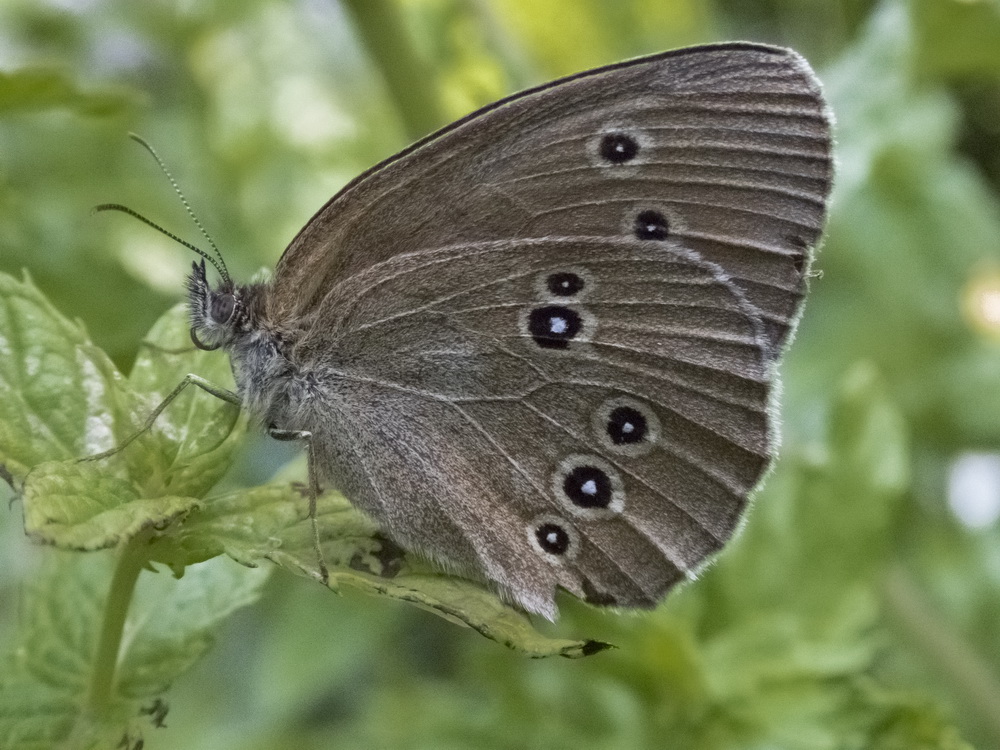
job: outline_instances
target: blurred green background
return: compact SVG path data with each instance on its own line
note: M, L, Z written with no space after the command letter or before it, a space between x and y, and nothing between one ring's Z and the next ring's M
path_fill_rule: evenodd
M235 614L217 634L216 649L170 690L167 729L146 732L146 750L254 748L917 748L1000 747L1000 3L994 0L412 0L384 1L4 0L0 5L0 272L28 273L65 314L79 319L126 372L144 332L181 294L189 252L130 219L90 213L98 202L123 202L189 239L198 239L164 177L125 133L136 131L158 147L239 279L275 263L286 243L321 204L351 177L431 129L509 92L584 68L687 44L742 38L796 47L823 79L836 119L838 175L829 227L804 319L783 367L783 457L756 501L741 536L697 582L676 593L653 614L625 615L594 611L565 598L555 634L610 640L620 648L580 661L531 661L420 610L356 595L339 596L276 573L260 602ZM15 637L18 589L46 553L24 540L17 505L0 516L0 647ZM295 454L262 438L248 447L236 482L259 483Z

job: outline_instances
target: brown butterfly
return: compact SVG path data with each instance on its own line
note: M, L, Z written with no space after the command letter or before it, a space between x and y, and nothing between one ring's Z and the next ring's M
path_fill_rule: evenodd
M526 610L554 618L558 586L601 606L651 607L729 540L773 454L771 396L778 359L800 312L812 255L824 222L832 176L830 117L817 80L803 58L789 50L744 42L681 49L583 72L498 101L440 130L359 176L327 203L292 241L269 282L236 286L220 263L221 283L210 287L204 262L196 265L189 282L192 335L203 347L222 347L233 359L239 402L277 437L307 440L313 481L339 488L400 544L450 567L485 579Z

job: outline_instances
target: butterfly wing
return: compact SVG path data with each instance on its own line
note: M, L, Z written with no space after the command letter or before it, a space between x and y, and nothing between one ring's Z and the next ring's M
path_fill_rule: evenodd
M337 336L315 333L301 341L324 403L312 403L333 418L311 425L319 464L400 543L465 569L479 570L527 609L551 615L556 584L598 603L648 607L728 539L771 453L767 409L771 369L759 319L740 291L714 266L672 242L621 238L547 238L457 245L397 257L339 284L327 310Z
M806 62L793 51L753 44L725 44L677 50L584 72L501 100L448 126L362 174L328 202L299 233L279 261L270 317L277 321L298 321L316 309L338 281L395 255L465 241L575 235L615 237L634 220L638 206L662 212L672 237L722 267L762 315L774 350L778 352L798 309L811 250L820 236L832 175L830 120L816 80Z
M317 379L316 398L329 419L296 427L313 431L320 469L401 542L446 563L480 572L526 609L553 616L556 585L597 603L650 607L729 538L772 454L767 409L776 358L799 310L812 249L821 231L831 175L829 122L814 77L793 52L751 45L725 45L668 53L581 74L500 102L451 126L363 175L330 201L299 234L278 264L268 316L286 334L293 364Z

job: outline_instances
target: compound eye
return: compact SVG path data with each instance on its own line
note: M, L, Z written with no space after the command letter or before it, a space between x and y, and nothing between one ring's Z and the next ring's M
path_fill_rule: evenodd
M227 293L212 297L210 305L210 315L213 321L218 324L225 324L229 322L234 315L236 303L234 295Z

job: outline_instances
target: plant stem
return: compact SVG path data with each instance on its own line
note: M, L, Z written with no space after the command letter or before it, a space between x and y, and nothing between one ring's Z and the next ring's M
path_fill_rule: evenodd
M996 741L1000 742L1000 683L988 667L988 661L983 658L951 628L941 620L910 575L903 568L896 568L887 575L884 590L890 613L918 649L951 683L965 708L973 714Z
M395 0L343 0L343 5L353 17L358 34L370 56L380 70L402 120L408 137L412 140L417 140L444 124L433 70L417 53L407 33Z
M88 702L91 711L98 716L105 714L110 705L124 625L138 576L149 560L147 547L152 534L152 528L141 532L128 541L121 550L106 599L104 616L96 652Z

